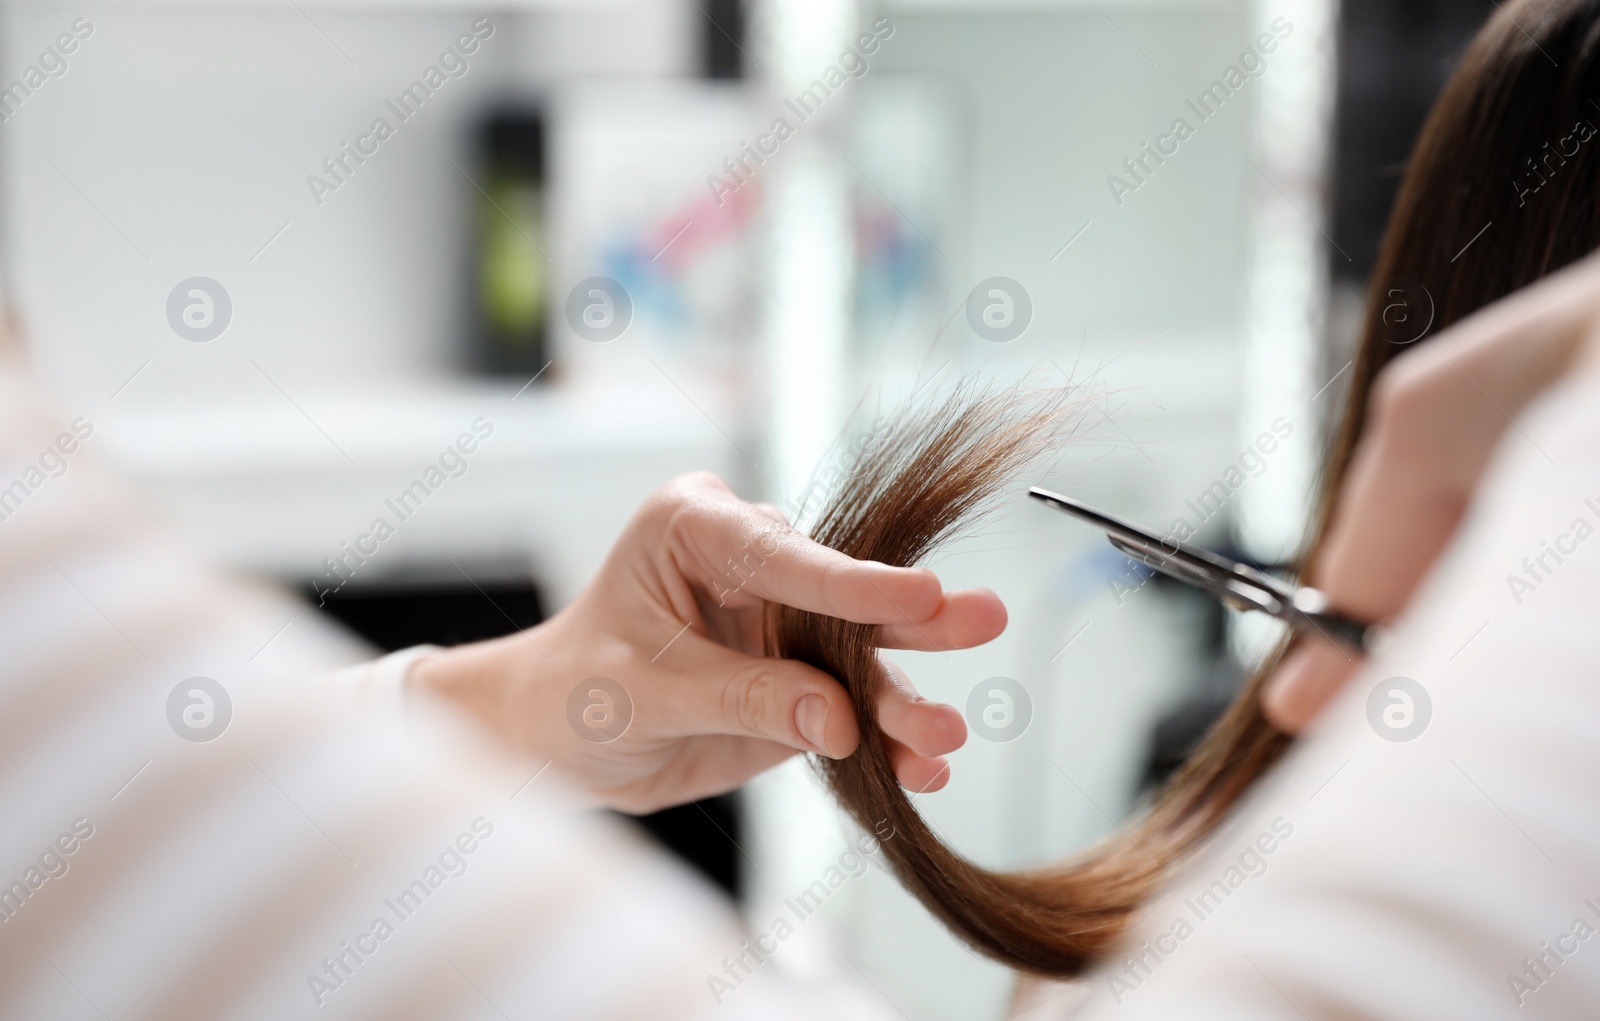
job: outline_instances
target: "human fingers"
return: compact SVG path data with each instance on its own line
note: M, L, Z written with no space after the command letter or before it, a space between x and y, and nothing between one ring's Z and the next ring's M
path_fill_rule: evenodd
M774 504L763 502L755 502L751 504L756 510L780 524L787 527L790 523L788 516Z
M1325 552L1316 566L1319 584L1345 600L1349 611L1396 612L1448 541L1497 446L1526 406L1571 368L1600 306L1600 261L1592 257L1473 314L1428 344L1389 363L1374 382L1366 428L1342 492Z
M840 759L852 753L859 742L859 730L850 697L843 687L828 674L797 661L745 654L690 632L675 644L660 665L671 673L666 683L652 685L656 695L655 714L664 737L677 738L713 734L761 738L798 750Z
M885 682L879 689L877 712L879 724L885 736L885 746L895 775L904 788L919 794L940 790L948 783L951 770L945 756L965 743L966 731L965 722L955 707L930 701L919 696L905 671L897 664L880 656Z
M1298 647L1286 657L1262 694L1262 710L1273 725L1286 733L1299 733L1309 726L1327 703L1350 679L1359 668L1360 660L1347 657L1335 646L1320 642L1307 642Z
M1417 407L1429 405L1446 417L1472 416L1471 410L1443 410L1461 395L1411 397L1409 405L1398 410L1391 390L1351 463L1328 537L1313 568L1313 580L1337 610L1358 620L1381 621L1398 616L1421 580L1450 539L1470 498L1471 478L1427 452L1434 442L1406 427ZM1262 692L1262 708L1274 725L1292 734L1302 730L1355 672L1360 654L1312 635L1279 668Z
M1367 427L1343 484L1329 534L1312 569L1312 579L1338 610L1361 619L1382 620L1397 616L1453 536L1492 453L1519 413L1543 390L1568 370L1593 319L1600 264L1591 259L1474 315L1423 348L1390 364L1375 383ZM1312 639L1285 662L1263 690L1262 707L1274 724L1293 733L1308 725L1354 672L1359 657L1330 643Z
M624 783L609 787L602 784L590 787L607 806L631 814L643 814L728 792L795 755L796 749L763 739L724 735L708 737L674 746L675 752L667 757L650 759L651 771L642 778L629 777Z
M1337 514L1316 566L1316 582L1338 609L1359 619L1380 620L1397 615L1453 534L1469 502L1475 479L1427 465L1427 449L1418 449L1417 440L1403 419L1390 410L1380 414L1355 456L1339 500Z
M925 620L884 625L878 632L878 645L883 648L929 651L944 651L968 648L984 644L999 636L1005 629L1008 617L1004 605L996 594L984 588L947 592L935 613Z
M966 724L959 710L951 705L931 701L918 694L906 672L897 664L880 656L885 672L885 683L880 687L877 702L877 715L879 724L884 733L916 756L931 759L951 753L962 746L966 739Z
M860 623L881 624L925 621L939 610L943 594L937 578L926 569L894 567L877 562L856 560L818 543L780 523L758 507L738 499L720 480L702 474L678 480L668 487L674 505L666 523L666 545L684 554L678 565L702 584L715 589L734 588L753 596L802 609Z
M892 767L901 786L914 794L929 793L943 789L949 782L951 771L948 761L941 757L927 757L919 756L904 745L889 739L886 745Z

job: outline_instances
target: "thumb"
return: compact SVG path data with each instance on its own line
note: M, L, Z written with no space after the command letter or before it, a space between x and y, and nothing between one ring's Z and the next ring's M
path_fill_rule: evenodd
M851 698L843 687L827 673L797 661L744 654L696 635L674 660L689 665L687 669L662 663L677 676L669 687L672 694L663 710L686 733L714 733L766 739L797 750L841 758L853 753L859 742L859 730Z
M1262 696L1262 709L1272 724L1286 733L1299 733L1308 726L1361 665L1330 644L1317 641L1307 641L1291 652L1273 676Z

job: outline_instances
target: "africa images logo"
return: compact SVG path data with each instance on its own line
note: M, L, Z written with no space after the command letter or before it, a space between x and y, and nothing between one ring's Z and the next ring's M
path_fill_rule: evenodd
M170 691L166 704L166 714L169 725L175 734L187 741L201 743L212 741L224 732L231 720L232 712L231 698L225 688L214 679L196 675L180 682Z
M589 678L579 684L570 692L566 705L566 715L573 732L582 739L592 744L604 744L617 740L625 733L632 721L634 709L632 699L626 688L614 679L599 676Z
M985 740L998 743L1008 742L1021 736L1028 728L1033 712L1031 697L1020 683L1010 677L996 676L982 681L971 690L966 706L966 718L969 726L975 734Z
M210 278L196 275L179 282L170 292L166 304L166 315L169 325L178 336L193 343L204 343L214 340L225 332L231 321L232 313L231 297L223 285Z
M1378 736L1388 741L1400 743L1411 741L1423 733L1431 722L1432 708L1431 699L1421 684L1411 678L1396 676L1385 679L1374 686L1367 699L1366 712L1370 726Z

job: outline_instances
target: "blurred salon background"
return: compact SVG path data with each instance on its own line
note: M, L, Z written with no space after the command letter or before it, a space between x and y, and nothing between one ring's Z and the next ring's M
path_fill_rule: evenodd
M1165 532L1183 520L1200 541L1276 568L1298 551L1381 230L1415 132L1444 75L1493 0L530 0L486 8L452 0L122 0L77 5L11 0L0 12L0 144L5 290L64 412L92 420L98 453L135 478L210 556L306 593L305 614L333 614L383 649L484 637L536 622L578 592L637 502L675 474L704 467L804 522L853 448L903 401L973 377L1078 386L1087 403L1081 433L1035 480ZM933 563L948 586L990 585L1012 613L1005 637L977 651L899 655L925 693L991 725L956 756L952 785L918 804L959 851L989 866L1041 866L1106 835L1176 763L1276 636L1139 572L1097 535L1018 498ZM910 1019L993 1015L1009 977L960 946L881 871L848 882L781 950L799 972L861 971ZM758 931L835 859L852 834L798 760L733 795L641 820L661 840L730 892Z

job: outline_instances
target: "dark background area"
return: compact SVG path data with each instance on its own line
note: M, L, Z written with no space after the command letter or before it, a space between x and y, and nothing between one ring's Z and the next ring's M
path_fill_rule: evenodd
M1415 139L1428 111L1463 50L1496 7L1493 0L1343 0L1340 13L1337 100L1332 148L1331 234L1338 247L1350 256L1350 262L1330 251L1329 263L1340 280L1363 286L1372 268L1386 221Z
M692 0L703 17L700 34L701 73L705 78L730 80L744 77L747 72L746 43L747 16L743 0Z

